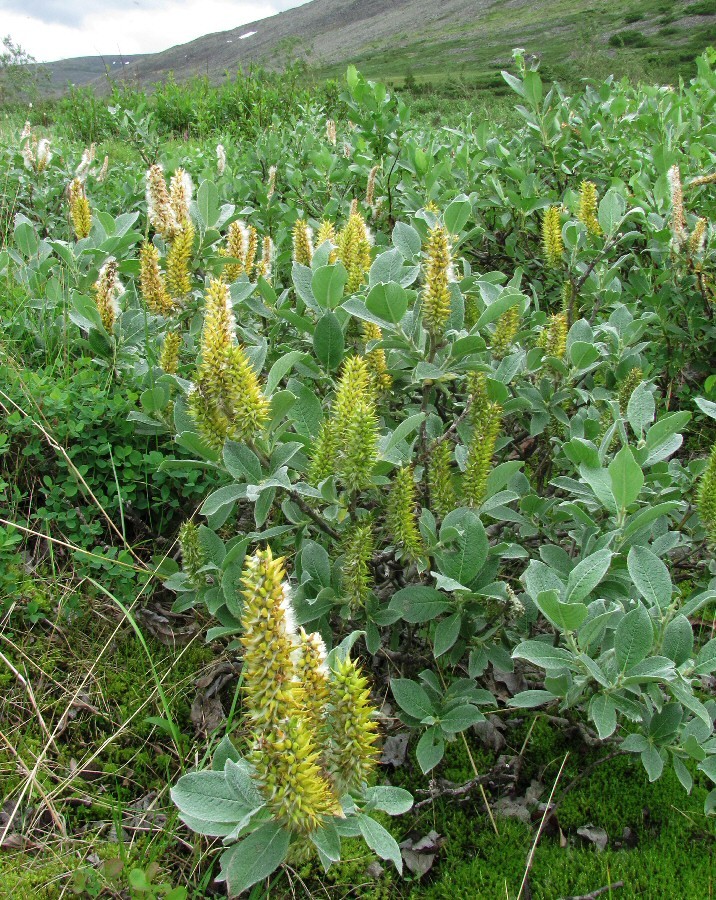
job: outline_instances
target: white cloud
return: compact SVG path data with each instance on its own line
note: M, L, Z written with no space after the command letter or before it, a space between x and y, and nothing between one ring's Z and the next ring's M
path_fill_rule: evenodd
M300 5L307 0L263 0L256 2L240 0L152 0L140 7L137 1L128 0L120 6L116 0L88 4L74 0L65 3L64 23L59 21L53 3L45 3L40 10L33 6L30 15L17 11L17 3L0 0L0 10L13 6L13 10L2 12L2 35L8 34L39 61L43 62L72 57L157 52L213 32L231 29L274 14L284 9Z

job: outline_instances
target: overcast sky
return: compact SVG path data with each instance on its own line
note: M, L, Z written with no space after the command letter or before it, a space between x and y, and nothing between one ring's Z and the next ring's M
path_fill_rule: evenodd
M282 10L301 5L308 0L153 0L0 0L0 38L8 34L39 61L50 61L68 57L156 52L212 32L230 29L274 14Z

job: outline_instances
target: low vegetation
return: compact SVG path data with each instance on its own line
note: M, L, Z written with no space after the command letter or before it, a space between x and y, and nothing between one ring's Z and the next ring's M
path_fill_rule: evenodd
M716 482L716 286L713 266L715 53L702 54L690 82L674 87L602 79L573 92L541 76L538 61L518 49L502 83L518 103L496 123L457 112L449 125L434 125L416 83L399 94L349 68L342 80L311 91L300 79L249 78L217 90L168 84L145 104L138 93L116 94L110 107L83 93L3 126L0 378L0 678L2 682L0 872L13 897L263 897L710 897L713 891L716 790L715 608Z

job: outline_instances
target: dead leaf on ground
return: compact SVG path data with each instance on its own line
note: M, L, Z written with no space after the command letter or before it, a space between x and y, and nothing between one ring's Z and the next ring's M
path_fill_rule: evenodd
M590 824L577 829L577 835L586 841L595 845L597 850L601 852L606 849L609 840L607 832L602 828Z
M405 840L399 844L401 854L407 868L420 879L432 868L436 857L445 840L435 831L431 831L423 837L415 837L411 835Z
M384 741L380 761L384 765L391 765L397 768L405 763L409 739L408 733L401 733L387 737Z

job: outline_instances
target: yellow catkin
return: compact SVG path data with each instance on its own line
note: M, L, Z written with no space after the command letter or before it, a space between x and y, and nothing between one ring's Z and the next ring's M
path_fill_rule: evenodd
M179 366L179 356L182 343L182 337L180 332L174 331L170 331L166 335L163 343L159 361L159 364L163 371L169 374L176 374Z
M319 712L314 706L305 680L310 667L313 686L321 683L323 673L312 669L316 664L319 670L325 667L323 649L307 636L303 641L297 633L282 559L274 559L268 547L247 559L242 576L244 604L242 618L243 679L246 717L253 730L252 761L268 808L276 820L294 832L308 834L320 827L324 816L341 815L337 795L320 768L321 747L315 719ZM325 682L321 687L327 698L328 690ZM298 667L294 662L297 651L300 657ZM300 671L303 681L297 677Z
M597 216L598 207L597 204L597 193L596 186L593 182L584 180L581 184L578 214L578 218L585 226L590 234L597 236L602 235L602 230L599 224Z
M331 243L335 243L336 238L335 227L334 223L328 219L324 219L319 227L316 238L316 247L320 247L324 242L328 241Z
M258 232L254 226L248 225L248 238L245 258L244 263L245 272L250 279L254 273L258 278L258 267L256 264L256 259L258 248ZM264 237L263 245L265 249L267 239Z
M145 302L152 313L169 316L175 311L175 303L166 288L159 266L159 253L156 247L150 242L145 242L140 249L140 291Z
M313 255L312 234L312 230L308 224L304 219L297 219L293 227L292 235L293 243L293 261L299 264L310 267Z
M174 236L170 243L166 258L166 282L169 293L174 298L179 299L184 297L191 292L191 279L190 264L193 250L194 234L194 228L190 221L186 220L181 231Z
M454 280L449 236L444 226L437 224L430 230L426 251L425 285L422 295L422 316L425 327L433 337L442 337L451 311L450 281Z
M84 185L82 181L79 177L75 177L70 185L69 196L70 212L74 231L77 238L81 239L85 238L89 235L91 227L91 211L89 202L87 198Z
M559 207L553 206L547 209L544 215L542 225L542 243L546 261L548 265L553 268L560 266L562 259L562 254L564 249L562 240L561 229L560 212Z
M704 250L706 241L707 221L705 218L699 218L696 223L689 237L688 246L688 252L691 257L700 255Z
M336 245L337 257L344 265L348 273L348 277L345 289L345 294L355 293L363 284L370 267L371 259L371 239L370 232L361 213L357 212L352 212L347 223L336 237Z
M223 256L227 256L237 260L237 262L228 264L223 269L224 274L228 281L232 282L239 278L244 269L244 263L248 241L248 233L245 224L240 221L235 221L230 224L227 236L226 244L220 251Z
M687 187L696 187L711 184L716 182L716 173L709 174L698 176L694 178L688 183Z
M309 634L302 628L298 628L298 652L295 667L296 680L301 687L300 702L304 714L308 719L311 727L318 735L325 723L326 705L329 697L328 680L329 672L326 663L326 646L318 633Z
M206 296L206 309L201 341L201 361L197 369L194 386L189 396L189 410L205 440L213 447L221 448L226 439L250 442L261 432L268 417L268 402L263 394L258 380L243 349L236 344L235 325L228 287L224 281L213 279Z
M273 264L274 248L272 239L268 236L264 236L262 243L262 251L261 258L255 268L257 278L261 277L269 283L271 283L273 271Z
M95 302L103 325L107 332L112 333L119 311L118 301L124 292L124 288L118 278L118 262L111 256L100 269L98 279L94 284Z
M377 391L388 390L392 383L392 378L388 372L385 352L381 347L366 351L365 357L367 362ZM362 322L362 329L363 339L367 345L370 341L380 341L383 335L379 326L371 322Z

